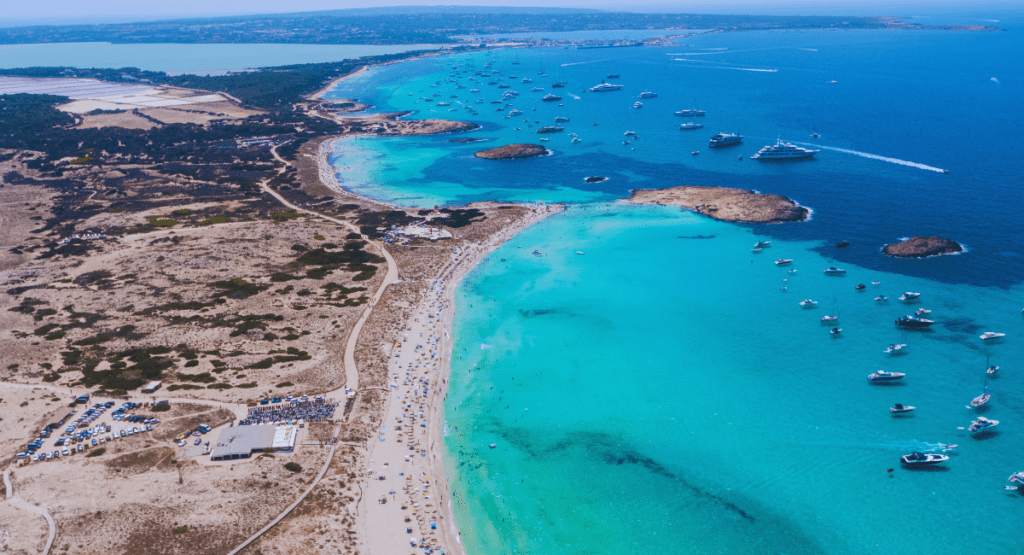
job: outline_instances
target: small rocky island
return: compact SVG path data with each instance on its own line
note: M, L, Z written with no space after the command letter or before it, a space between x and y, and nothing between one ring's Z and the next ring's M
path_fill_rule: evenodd
M495 160L502 160L528 158L546 155L548 151L544 146L535 144L524 143L520 144L513 144L482 151L475 153L475 157Z
M625 202L640 204L672 205L691 210L722 221L751 223L775 223L804 221L809 217L810 211L784 196L773 194L764 194L736 188L690 186L680 186L663 189L635 190Z
M899 258L921 258L949 254L956 254L964 251L963 247L955 241L935 236L916 236L903 241L887 245L882 249L884 254Z

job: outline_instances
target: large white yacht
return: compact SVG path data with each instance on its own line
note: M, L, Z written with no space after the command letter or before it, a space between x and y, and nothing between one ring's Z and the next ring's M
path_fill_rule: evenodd
M673 114L676 116L685 117L696 117L705 116L706 112L704 110L690 109L685 109L683 110L677 111Z
M607 83L602 81L602 83L590 88L590 92L604 92L617 91L622 89L622 85L617 84L613 84Z
M734 133L718 133L710 139L710 147L723 147L738 144L742 141L743 137L742 135L738 135Z
M764 160L789 159L797 159L813 157L820 150L812 150L799 147L787 142L782 142L780 138L775 145L768 145L759 150L752 158Z

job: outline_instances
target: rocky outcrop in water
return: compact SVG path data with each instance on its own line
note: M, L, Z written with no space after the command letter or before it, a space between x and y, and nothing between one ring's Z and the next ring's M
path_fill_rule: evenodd
M916 236L903 241L887 245L883 248L883 253L889 256L901 258L921 258L946 254L954 254L963 252L963 247L955 241L935 236Z
M502 160L528 158L542 156L548 153L547 149L543 146L535 144L524 143L520 144L513 144L482 151L475 153L475 157L494 160Z
M626 202L640 204L674 205L703 214L715 219L732 222L767 223L798 222L806 220L810 213L808 209L781 195L757 193L753 191L735 188L690 186L682 186L663 189L635 190Z

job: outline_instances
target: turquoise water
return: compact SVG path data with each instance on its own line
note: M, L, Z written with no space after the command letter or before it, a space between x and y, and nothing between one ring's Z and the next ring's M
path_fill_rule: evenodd
M410 118L443 117L479 122L481 143L451 144L448 136L340 141L332 159L346 185L357 192L415 207L489 199L570 202L570 209L523 232L489 256L458 289L450 392L446 402L448 469L463 541L470 553L775 553L798 554L1024 552L1024 542L1006 528L1024 517L1024 496L1003 490L1008 475L1024 469L1019 429L1024 416L1023 359L1024 235L1020 231L1021 182L1012 144L989 139L1024 131L1018 26L1004 33L768 32L689 37L672 49L639 48L613 52L552 49L457 56L392 65L346 81L333 94L370 102L382 110L416 110ZM673 208L624 206L613 202L633 188L684 184L738 186L787 195L815 209L810 223L769 226L728 225ZM514 105L529 115L530 123L506 119L488 103L474 115L459 105L476 85L488 101L499 94L493 87L445 81L453 66L482 68L488 56L505 75L531 76ZM550 157L504 162L475 159L474 151L511 142L537 141L536 128L564 114L583 143L552 135ZM924 233L953 237L969 246L966 254L907 262L882 257L878 249L899 237ZM982 391L987 357L1002 367L986 416L1000 420L999 433L984 439L968 437L969 401ZM788 164L758 164L748 156L778 136L823 147L814 161ZM897 459L908 452L935 449L939 442L960 444L944 468L924 472L901 469ZM937 324L928 331L901 333L892 321L920 307L931 309ZM709 111L699 132L680 132L673 111L695 105ZM541 102L528 88L568 80L562 108ZM719 130L745 134L741 148L711 152L706 139ZM580 93L611 71L622 74L623 93ZM909 374L902 386L870 386L865 377L879 368ZM843 334L833 338L819 317L837 309ZM895 420L886 409L897 402L919 407L913 416ZM1000 344L983 345L977 336L987 330L1009 334ZM904 291L921 291L922 302L907 307L895 299ZM891 358L882 352L891 343L908 343L907 355ZM630 107L642 89L660 93L637 110ZM433 107L434 90L453 101L454 112ZM849 270L846 277L825 277L820 270L836 264ZM771 263L779 257L794 258L793 275ZM774 241L759 255L749 250L760 238ZM643 137L622 146L625 129ZM807 297L820 303L809 311L797 304ZM585 184L592 174L611 178L604 183ZM840 238L852 242L847 250L832 247Z
M330 62L350 58L397 53L406 51L437 48L431 45L310 45L288 44L115 44L113 43L84 43L0 45L0 68L10 68L44 66L65 66L85 68L111 68L134 67L146 70L177 73L210 72L306 63Z

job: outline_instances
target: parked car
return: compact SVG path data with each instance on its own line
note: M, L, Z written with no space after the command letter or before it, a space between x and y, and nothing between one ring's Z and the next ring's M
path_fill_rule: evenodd
M202 440L200 439L202 438L196 438L195 442L194 440L194 445L200 445Z
M80 452L84 450L84 445L80 444L78 444L77 449L78 452Z
M120 429L120 435L121 437L125 437L127 435L126 431L122 429L121 431Z
M187 445L187 441L183 439L178 442L178 446L181 447L185 447L183 446Z

